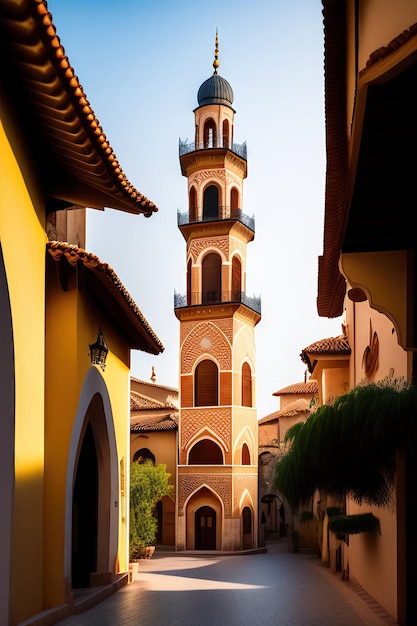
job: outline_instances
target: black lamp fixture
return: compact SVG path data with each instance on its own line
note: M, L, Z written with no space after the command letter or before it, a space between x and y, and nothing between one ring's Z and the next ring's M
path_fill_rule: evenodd
M97 339L95 343L89 345L90 351L90 359L92 364L99 365L104 372L106 365L106 360L108 352L108 348L101 330L101 328L99 328Z

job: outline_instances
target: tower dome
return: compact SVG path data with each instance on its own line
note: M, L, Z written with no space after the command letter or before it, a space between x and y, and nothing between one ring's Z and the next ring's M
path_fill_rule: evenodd
M213 64L214 72L210 78L203 82L198 91L197 98L199 106L202 106L212 104L221 104L231 107L233 100L233 92L231 87L227 80L216 73L219 66L218 53L218 33L216 29L215 56Z
M233 102L233 92L231 87L227 80L215 73L210 78L203 82L198 91L197 97L198 103L201 106L211 104L221 104L231 106Z

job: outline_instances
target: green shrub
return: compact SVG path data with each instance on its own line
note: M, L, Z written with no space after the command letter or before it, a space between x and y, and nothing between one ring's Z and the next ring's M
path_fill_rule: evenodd
M164 496L171 496L173 492L173 487L169 482L170 475L166 470L166 465L162 464L154 465L150 459L141 464L132 463L130 474L130 516L129 539L129 556L130 560L137 558L142 549L155 543L157 528L157 521L154 515L155 504Z

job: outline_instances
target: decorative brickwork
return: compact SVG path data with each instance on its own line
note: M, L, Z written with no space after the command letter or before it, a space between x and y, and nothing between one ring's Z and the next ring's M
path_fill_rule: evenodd
M200 171L193 176L190 176L189 181L189 186L194 185L197 189L203 184L207 181L212 179L223 182L226 180L226 169L208 169L206 170Z
M201 487L205 485L213 490L223 502L225 515L227 517L231 517L231 504L232 480L231 476L215 476L208 474L204 474L196 476L188 474L184 475L179 474L178 479L178 500L179 508L183 509L185 502L191 494Z
M229 451L231 444L231 418L230 409L226 408L222 408L205 408L189 410L182 414L181 448L185 448L190 440L204 427L214 431L222 442L225 450Z
M225 336L213 322L205 322L197 325L188 335L182 346L181 353L181 373L191 373L196 362L202 355L210 355L218 361L221 370L230 370L232 361L231 354L231 347L229 342Z
M210 322L215 326L222 332L230 343L232 343L233 333L233 319L229 318L227 319L222 319ZM185 339L201 322L185 322L185 321L181 323L180 332L180 340L182 345Z
M218 236L203 239L193 240L190 245L188 252L191 256L193 263L195 263L200 255L204 252L210 249L214 248L220 251L225 257L227 260L229 253L229 238L226 236Z

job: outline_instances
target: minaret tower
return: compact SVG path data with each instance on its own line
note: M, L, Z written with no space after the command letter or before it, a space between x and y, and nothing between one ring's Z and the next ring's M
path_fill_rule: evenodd
M246 146L233 143L234 123L233 92L229 83L218 74L218 37L216 32L214 74L200 86L197 97L198 105L195 111L195 144L179 143L181 172L188 180L188 213L178 215L179 228L186 242L186 296L175 294L175 313L180 322L180 400L177 487L176 550L239 550L257 547L258 529L257 479L258 473L257 455L258 443L255 401L255 326L261 319L259 299L246 297L246 245L254 239L254 220L243 212L243 182L247 174Z

